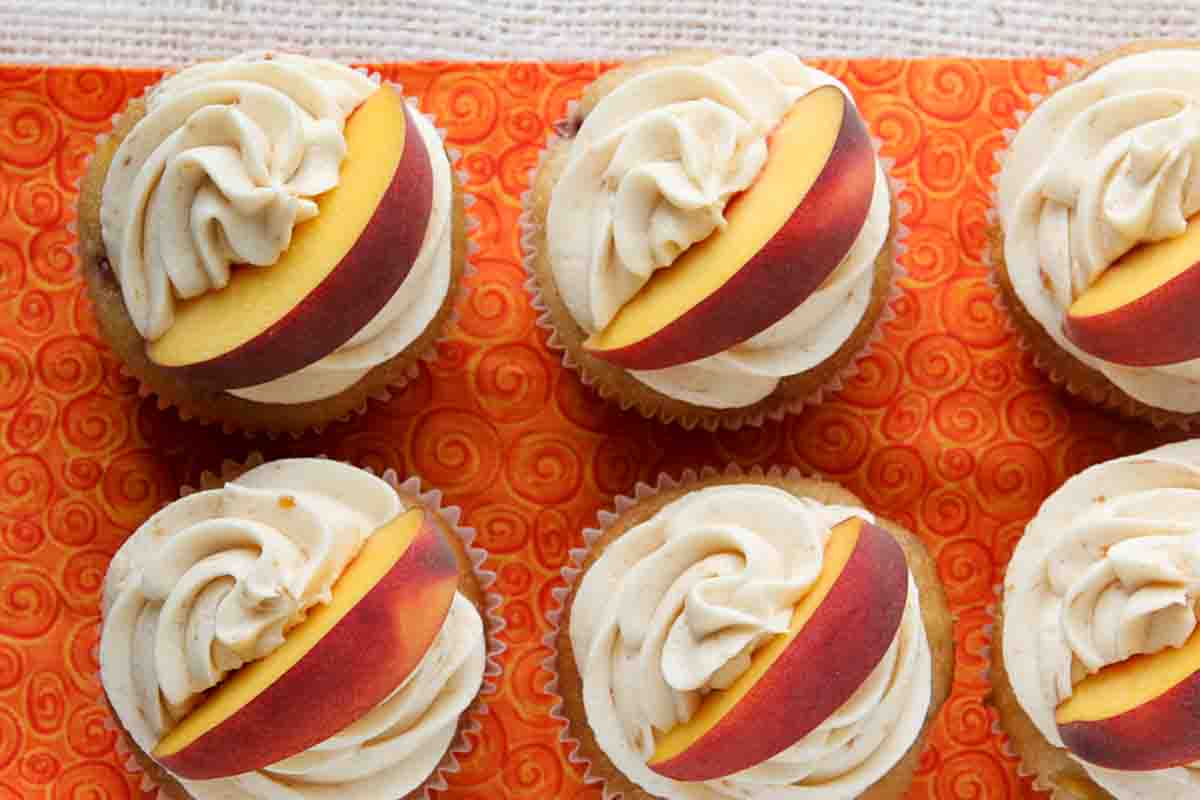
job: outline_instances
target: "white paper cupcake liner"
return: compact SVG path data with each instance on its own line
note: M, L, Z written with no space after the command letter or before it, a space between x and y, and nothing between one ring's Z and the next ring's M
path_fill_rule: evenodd
M415 476L401 480L395 470L389 468L379 476L403 496L416 499L420 505L433 511L462 542L483 595L487 660L481 687L475 699L462 713L462 724L438 765L422 784L402 798L379 798L385 800L433 800L431 792L447 790L447 777L461 771L460 757L471 751L469 736L482 733L479 717L487 711L486 697L498 691L498 680L502 673L499 657L507 648L498 636L507 625L498 612L502 597L489 590L497 579L496 572L485 567L487 551L475 545L476 530L461 523L461 507L443 504L443 493L438 489L423 489L421 479ZM127 773L140 778L140 787L143 792L152 793L156 800L174 800L144 769L126 735L107 708L102 720L105 729L116 733L115 748L121 764ZM198 491L219 488L238 476L266 462L262 454L256 451L241 462L225 459L217 472L205 471L200 477L198 487L182 486L179 493L181 498ZM371 467L359 467L372 474L378 474ZM97 672L96 681L101 684L101 677Z
M672 491L715 479L741 480L745 478L775 480L821 479L818 474L793 467L775 466L765 470L758 465L748 470L732 462L721 470L707 466L699 470L687 469L678 478L661 472L653 484L638 481L631 494L615 496L612 506L598 512L596 525L583 529L584 546L569 551L567 564L559 571L565 585L551 590L556 605L546 613L551 628L542 641L550 652L542 666L552 675L545 690L558 698L548 713L560 725L559 738L569 762L580 767L585 784L601 785L604 800L618 797L620 792L609 787L603 778L593 773L591 760L580 753L581 742L572 733L572 726L587 724L586 720L572 720L566 714L559 690L558 648L562 618L577 581L583 572L583 565L592 548L614 522L636 505L664 491Z
M468 175L461 166L462 151L447 145L447 130L438 124L432 115L421 110L418 100L405 94L403 85L398 82L384 80L380 73L356 66L356 71L383 85L389 85L402 97L408 108L433 123L445 148L448 161L457 183L453 188L461 195L465 230L465 248L463 269L456 286L451 286L450 311L441 323L438 335L419 353L398 378L373 389L359 406L339 416L303 429L287 431L265 430L248 430L231 421L197 414L165 398L156 390L144 382L121 361L120 374L136 383L138 396L143 399L152 397L158 410L174 409L182 421L220 428L224 434L240 433L249 440L263 435L273 441L285 436L296 439L312 434L320 435L332 424L346 422L366 414L372 400L384 405L421 375L420 362L429 364L437 360L439 346L450 340L452 329L460 317L460 309L470 295L469 280L477 274L474 260L480 248L470 234L482 224L471 210L476 203L475 195L467 190ZM111 137L111 133L101 133L95 137L95 146L71 188L80 194L82 181L96 149ZM66 227L75 237L73 252L79 265L83 261L76 218L71 220ZM160 80L148 86L134 99L143 100L174 71L167 71ZM124 108L111 116L110 129L114 129L125 112ZM85 293L88 303L93 302L89 293Z
M545 332L547 346L560 354L561 363L604 400L614 403L624 412L633 410L645 418L679 425L688 431L697 427L711 432L720 429L737 430L745 426L760 427L769 421L776 422L791 414L797 414L809 407L819 405L843 388L845 383L861 371L861 364L883 340L885 325L897 318L892 305L904 293L901 284L908 274L901 260L907 249L909 230L902 220L911 210L908 203L901 198L908 183L895 175L895 159L879 155L883 142L872 134L871 139L874 151L888 180L893 205L892 228L890 235L892 250L892 274L882 309L863 345L832 378L807 395L769 410L740 416L731 408L726 415L691 418L667 410L646 408L633 399L622 396L597 382L582 368L559 337L551 311L544 299L533 262L538 256L536 239L541 226L531 218L531 202L536 178L551 151L570 133L570 123L579 107L579 100L567 104L565 117L551 126L551 132L528 178L529 189L521 195L522 211L518 219L522 265L526 275L525 287L536 315L536 325Z

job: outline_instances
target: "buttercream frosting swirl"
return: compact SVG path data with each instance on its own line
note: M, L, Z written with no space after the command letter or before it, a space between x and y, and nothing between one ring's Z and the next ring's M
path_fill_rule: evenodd
M1111 61L1083 79L1063 87L1037 105L1015 135L998 178L998 205L1004 231L1004 255L1011 283L1026 309L1067 353L1097 369L1129 395L1152 406L1185 413L1200 411L1200 359L1153 367L1128 367L1098 358L1079 349L1062 332L1067 308L1121 256L1137 245L1181 235L1189 217L1200 210L1200 50L1152 50Z
M146 752L197 703L202 694L243 664L264 657L282 644L285 632L316 604L330 601L333 583L372 533L406 509L389 484L356 468L323 459L292 459L265 464L218 489L195 493L165 507L137 530L116 553L106 576L100 656L102 684L115 713L136 744ZM284 800L402 796L431 775L450 744L460 716L479 691L486 659L482 621L471 602L457 594L445 622L421 664L396 691L364 716L320 744L259 771L211 781L181 781L197 798Z
M245 57L194 66L167 78L147 94L145 114L119 145L105 179L101 207L102 235L131 319L144 339L155 340L172 326L175 298L192 298L227 285L233 264L273 265L290 244L293 227L318 213L315 197L335 187L347 148L343 133L345 120L377 87L367 76L327 61L282 55Z
M156 340L172 326L176 302L226 287L233 268L271 267L289 247L295 227L318 214L316 197L336 187L347 150L344 122L379 86L373 78L330 61L286 54L248 54L225 61L195 65L168 77L147 94L145 115L120 143L105 179L101 207L101 235L131 319L144 340ZM414 107L409 114L428 151L433 177L431 213L422 246L404 282L371 321L331 353L297 371L267 383L230 390L231 394L257 402L295 404L337 395L414 342L435 317L449 289L452 270L452 177L437 129Z
M670 265L683 252L725 224L724 209L733 195L751 186L767 158L766 137L800 96L829 83L851 94L832 76L806 66L788 52L773 50L751 57L722 57L701 65L669 65L633 77L603 98L587 116L571 145L568 162L553 191L546 222L549 259L557 288L573 318L589 333L602 329L656 270ZM890 227L890 197L886 178L878 164L875 191L866 222L850 252L823 285L786 317L750 339L719 354L666 369L631 373L656 391L693 404L715 408L748 406L772 393L782 377L809 370L837 351L862 319L870 299L875 263Z
M1056 708L1073 694L1073 687L1087 675L1132 656L1181 645L1195 631L1200 582L1200 441L1189 441L1096 465L1070 479L1044 503L1019 542L1005 577L1003 659L1013 689L1021 705L1048 742L1063 747L1054 716ZM1108 770L1079 760L1094 780L1121 800L1180 800L1200 794L1200 763L1172 769L1139 772Z
M692 800L770 796L784 800L855 798L889 771L917 739L931 700L932 660L921 617L918 592L910 574L906 608L893 644L860 689L826 721L799 742L759 765L718 780L687 783L664 778L647 767L658 737L693 716L706 692L729 686L749 665L754 650L788 627L794 608L818 577L832 527L854 515L872 519L863 509L821 504L766 485L741 484L707 487L684 495L611 542L583 575L571 609L569 638L582 680L587 721L599 745L622 773L654 795Z

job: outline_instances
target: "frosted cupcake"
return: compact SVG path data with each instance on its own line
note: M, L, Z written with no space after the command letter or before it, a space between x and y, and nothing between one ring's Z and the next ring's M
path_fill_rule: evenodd
M793 409L829 386L867 342L886 303L892 272L893 201L866 127L844 85L784 52L770 51L750 58L689 53L647 60L610 73L595 81L544 156L523 216L527 266L556 343L602 396L658 419L708 427L736 427Z
M993 648L995 700L1001 719L1024 766L1064 797L1172 800L1200 796L1200 724L1194 712L1200 681L1200 632L1196 614L1200 569L1200 441L1194 440L1095 465L1069 480L1043 504L1018 543L1005 578L1000 642Z
M1192 322L1200 281L1200 151L1200 52L1188 43L1138 44L1100 58L1040 102L1021 126L1006 153L996 184L1000 227L992 235L997 277L1023 337L1033 345L1040 365L1058 382L1094 403L1162 425L1192 426L1200 416L1200 328Z
M768 796L774 798L901 798L912 780L927 727L948 694L953 670L952 622L933 561L916 537L869 514L854 496L837 486L795 476L717 477L661 490L625 508L591 543L578 580L566 601L557 639L559 684L571 737L607 790L635 798L657 797L698 800Z
M462 541L436 511L368 473L334 461L294 458L260 465L220 488L190 494L157 512L118 549L105 578L100 658L104 695L147 771L171 797L222 800L337 798L375 800L417 796L444 761L482 684L487 655L482 592Z
M185 415L249 431L301 431L363 409L369 397L405 381L439 333L464 264L462 205L450 164L434 125L388 86L360 72L323 60L268 53L197 65L169 76L121 113L112 135L99 143L81 187L79 231L84 271L103 335L144 388Z

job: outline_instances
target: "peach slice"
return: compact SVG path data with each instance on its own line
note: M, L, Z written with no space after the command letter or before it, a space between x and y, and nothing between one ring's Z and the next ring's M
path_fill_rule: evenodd
M152 755L167 769L186 779L207 779L224 777L262 768L314 746L361 717L392 693L420 663L445 621L460 579L455 554L437 524L418 508L400 516L373 533L333 587L331 603L315 607L303 621L287 632L284 643L268 656L250 663L228 677L160 740Z
M691 719L662 735L648 766L656 772L679 781L703 781L723 777L759 764L797 742L821 724L855 693L887 653L899 627L907 601L908 569L903 550L890 533L855 516L836 526L827 545L822 570L815 584L796 607L788 630L757 650L747 670L726 689L709 693Z
M235 268L228 284L220 290L178 302L174 324L163 336L146 345L150 360L214 391L262 383L286 375L322 358L347 341L382 309L407 276L423 242L432 204L432 170L426 146L402 98L388 86L381 86L348 118L345 133L348 149L337 187L317 198L319 216L296 227L289 247L273 266Z
M651 370L682 364L719 353L759 333L787 315L823 284L850 250L867 218L874 192L876 163L868 132L852 102L835 86L823 86L800 98L769 137L767 161L754 183L726 206L726 225L689 249L669 267L657 271L602 331L585 341L585 348L596 356L628 369Z
M1070 307L1063 324L1064 335L1084 352L1113 363L1136 367L1157 366L1200 358L1200 327L1193 318L1200 300L1200 215L1190 220L1184 233L1174 238L1138 246L1113 263Z
M1110 769L1137 771L1165 769L1200 760L1200 635L1199 628L1182 647L1165 649L1153 654L1138 655L1104 668L1082 680L1075 686L1071 697L1056 709L1057 728L1069 750L1083 760Z

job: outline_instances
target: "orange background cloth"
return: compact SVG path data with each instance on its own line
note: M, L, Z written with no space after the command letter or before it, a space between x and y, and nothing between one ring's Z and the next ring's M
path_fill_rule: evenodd
M160 76L154 71L0 68L0 800L141 797L140 777L126 770L101 697L96 656L102 578L115 548L150 514L225 459L319 454L422 478L463 508L500 579L504 676L447 796L458 798L601 798L565 760L545 685L547 615L569 551L615 495L687 467L792 464L840 480L877 512L916 530L935 554L957 619L957 674L953 695L939 716L912 798L1014 798L1034 795L1028 779L1019 778L986 703L989 627L1005 565L1029 517L1064 479L1091 464L1167 441L1168 435L1092 411L1049 386L1020 347L987 277L983 259L994 153L1006 144L1002 133L1066 65L1062 61L873 60L818 62L849 85L904 189L907 273L883 336L842 391L822 405L764 428L708 434L645 421L599 402L546 346L523 286L517 227L521 197L551 126L604 66L591 64L410 64L381 67L446 130L474 203L477 274L435 361L390 401L314 437L250 440L186 422L140 395L98 335L74 254L75 189L95 142L124 104Z

